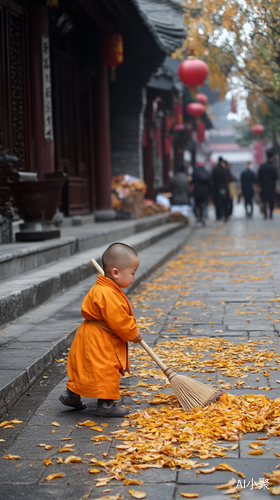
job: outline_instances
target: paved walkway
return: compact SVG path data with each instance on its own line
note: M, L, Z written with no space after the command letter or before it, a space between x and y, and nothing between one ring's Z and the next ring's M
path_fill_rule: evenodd
M227 394L216 405L186 414L179 409L163 376L142 350L131 347L133 375L122 380L122 403L131 407L132 416L124 420L102 420L94 416L95 401L87 400L88 408L84 412L68 411L58 402L58 397L65 385L65 354L18 403L5 418L8 422L18 418L23 423L8 423L0 429L0 497L7 500L104 498L121 499L133 498L133 490L146 493L146 499L177 500L189 494L212 500L231 497L249 499L270 497L270 492L266 487L265 474L275 470L280 462L279 429L279 404L270 402L279 396L280 342L280 276L279 261L280 215L276 213L273 221L265 221L258 215L252 220L243 219L242 207L237 207L234 218L227 224L211 221L206 228L197 227L183 252L160 269L130 296L145 338L173 368L192 378L224 388ZM64 463L70 455L81 458L82 463ZM232 480L233 490L215 488ZM61 472L62 476L47 482L45 477ZM7 455L19 456L18 460L4 459ZM70 317L75 320L75 309ZM252 490L252 481L258 485Z

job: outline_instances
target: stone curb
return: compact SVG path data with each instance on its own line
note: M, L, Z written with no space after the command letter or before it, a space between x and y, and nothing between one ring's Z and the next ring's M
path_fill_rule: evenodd
M75 335L77 328L74 328L69 334L60 339L47 351L37 359L35 360L24 370L0 389L0 399L1 403L0 412L0 418L4 415L36 381L65 349L70 346ZM187 240L192 234L192 227L185 227L174 233L172 239L169 237L164 238L143 251L139 255L143 265L139 269L139 275L132 285L127 289L127 295L134 289L153 272L182 248Z

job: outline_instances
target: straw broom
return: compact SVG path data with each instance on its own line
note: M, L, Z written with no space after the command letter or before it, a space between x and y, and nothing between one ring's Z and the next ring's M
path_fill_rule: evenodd
M178 374L164 363L146 343L143 339L139 343L161 369L170 381L173 390L182 408L186 411L188 411L195 407L208 405L217 400L225 391L221 389L217 389L210 386L194 380L186 376ZM104 271L94 259L89 260L97 271L104 276Z

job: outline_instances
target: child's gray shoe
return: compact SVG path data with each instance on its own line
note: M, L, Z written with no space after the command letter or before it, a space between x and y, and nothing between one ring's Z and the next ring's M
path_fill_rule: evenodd
M83 410L87 408L86 404L82 403L80 395L77 394L71 391L67 388L59 397L59 401L66 406L71 407L73 407L78 410Z
M129 410L125 408L121 408L116 402L110 400L106 400L98 399L96 412L95 413L96 416L108 418L122 418L129 413Z

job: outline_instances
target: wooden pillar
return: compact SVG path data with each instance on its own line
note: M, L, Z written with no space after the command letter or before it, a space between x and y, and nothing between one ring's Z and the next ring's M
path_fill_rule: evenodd
M145 150L145 155L144 172L145 182L147 185L147 191L146 198L150 199L154 199L154 180L153 157L153 136L154 132L153 127L153 102L148 90L148 102L146 111L147 113L147 118L146 127L147 137L146 135L147 144Z
M170 139L169 137L165 137L164 140L164 144L163 153L164 151L163 160L163 181L165 186L168 186L169 182L169 173L171 168L170 161Z
M45 115L44 106L43 83L43 68L42 45L42 38L45 34L47 38L49 34L48 25L48 8L37 3L29 2L29 49L30 61L31 111L32 150L32 170L37 172L39 179L44 177L44 173L51 173L55 171L54 162L54 141L52 137L47 139L45 137ZM48 82L49 88L51 92L51 82Z
M95 169L96 191L96 202L95 221L115 220L115 212L112 208L111 201L111 156L110 133L109 102L108 73L107 67L101 65L97 75L95 98Z

